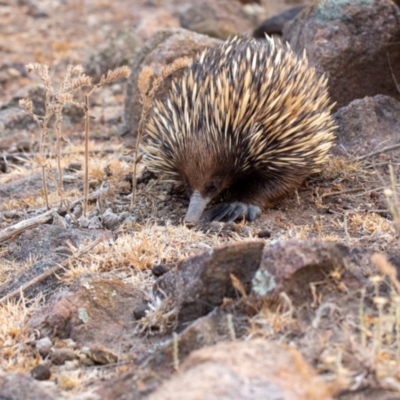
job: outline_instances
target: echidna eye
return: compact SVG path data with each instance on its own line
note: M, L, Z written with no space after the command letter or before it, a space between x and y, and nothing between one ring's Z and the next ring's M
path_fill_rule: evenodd
M205 191L206 189L207 194L211 195L215 193L219 190L219 182L211 182L210 184L206 186Z

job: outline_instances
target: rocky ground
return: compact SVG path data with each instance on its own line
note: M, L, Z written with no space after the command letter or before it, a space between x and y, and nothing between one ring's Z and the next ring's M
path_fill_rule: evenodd
M262 1L260 5L244 1L137 0L90 1L0 1L0 64L0 295L0 398L9 399L347 399L400 399L400 284L397 278L400 265L399 143L400 121L400 11L391 0ZM337 141L328 164L321 173L308 179L301 188L254 222L212 223L189 229L182 223L189 199L138 165L136 199L131 209L131 188L135 140L142 110L137 80L143 66L151 66L156 73L179 56L192 56L205 46L213 46L233 34L246 32L260 38L266 32L282 37L300 54L305 47L311 63L329 77L331 96L336 103ZM25 66L34 62L48 65L55 93L72 89L64 84L69 64L82 65L82 71L98 82L102 74L125 65L131 68L129 79L119 77L90 95L89 186L90 199L87 214L83 215L85 127L82 105L86 88L76 91L74 100L63 107L60 141L64 203L61 207L56 142L58 132L54 116L50 121L45 145L42 149L39 127L18 101L30 97L34 113L45 116L46 104L56 104L60 96L48 96L39 75ZM46 208L40 165L46 165L50 212ZM156 96L161 101L174 75L164 80Z

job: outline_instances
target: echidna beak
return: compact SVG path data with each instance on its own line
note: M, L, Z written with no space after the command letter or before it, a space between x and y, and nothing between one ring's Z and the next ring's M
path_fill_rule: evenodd
M191 196L189 205L188 210L186 214L185 221L186 224L193 225L198 223L203 212L205 208L209 201L209 199L203 197L198 190L195 190Z

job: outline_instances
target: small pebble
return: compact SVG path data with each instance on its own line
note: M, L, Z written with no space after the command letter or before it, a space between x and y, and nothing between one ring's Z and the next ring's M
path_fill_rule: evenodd
M77 177L73 175L64 175L63 178L63 182L66 183L73 183L77 181Z
M69 170L80 170L82 169L82 165L81 163L73 162L74 163L70 163L67 168Z
M42 364L35 367L31 370L31 376L35 379L41 381L50 379L51 375L51 372L48 366L44 364Z
M53 353L51 353L50 358L53 364L56 365L63 365L66 361L70 361L74 360L78 357L77 356L74 351L73 351L69 349L64 348L60 349L55 349Z
M265 229L260 231L259 231L257 235L260 238L270 238L272 233L269 230Z
M142 305L136 308L133 313L133 316L135 320L139 320L146 316L146 309L147 311L148 307L146 304L142 304Z
M120 222L118 215L115 214L110 211L107 210L103 215L102 218L102 223L105 228L110 230L114 230L115 229L119 226Z
M45 337L36 341L35 346L41 356L45 357L49 354L51 347L52 349L53 344L49 337Z
M164 266L160 264L158 265L153 266L152 270L151 270L154 276L159 277L163 275L167 272L168 272L168 269Z
M79 219L79 227L82 228L86 228L88 227L90 222L89 219L83 216Z

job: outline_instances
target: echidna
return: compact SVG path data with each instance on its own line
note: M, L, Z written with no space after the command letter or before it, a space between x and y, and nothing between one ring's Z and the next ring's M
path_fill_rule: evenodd
M158 101L146 125L147 140L143 147L149 169L186 188L191 198L185 221L189 223L197 223L210 200L222 196L226 201L212 210L211 220L234 220L240 217L252 220L260 213L260 207L269 207L284 196L299 187L305 178L320 169L333 142L335 126L331 113L332 106L327 89L327 80L324 76L318 77L314 68L309 65L305 54L301 57L295 54L290 48L268 37L260 41L243 36L230 39L221 45L206 49L194 59L190 67L185 70L182 78L173 83L167 99L162 103Z

